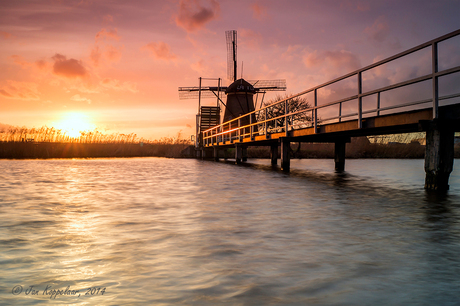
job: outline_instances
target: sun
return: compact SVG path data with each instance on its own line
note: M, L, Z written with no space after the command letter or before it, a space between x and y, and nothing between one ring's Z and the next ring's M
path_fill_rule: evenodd
M68 113L63 116L62 119L55 124L55 128L60 129L64 132L69 136L73 138L81 136L81 131L86 131L91 130L95 128L94 124L92 124L88 116L82 113L72 112L73 113Z

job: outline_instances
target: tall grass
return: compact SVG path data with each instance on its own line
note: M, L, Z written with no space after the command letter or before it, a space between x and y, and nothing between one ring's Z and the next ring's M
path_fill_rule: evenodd
M8 127L0 131L0 158L55 158L96 157L124 157L147 156L170 157L180 157L183 150L192 144L191 140L183 139L180 131L175 137L164 137L157 140L151 140L137 137L135 133L127 134L117 133L105 134L97 130L89 131L82 131L78 137L72 137L61 130L50 127L35 128L17 127Z
M158 140L151 140L143 138L138 138L136 134L132 133L128 134L118 133L105 134L97 130L97 129L89 131L81 131L79 137L71 137L63 130L45 126L40 128L10 127L0 130L0 142L37 142L42 143L46 142L65 143L83 143L88 144L95 143L100 144L104 143L109 144L135 144L143 143L148 144L192 144L189 140L183 138L180 130L176 137L164 137Z

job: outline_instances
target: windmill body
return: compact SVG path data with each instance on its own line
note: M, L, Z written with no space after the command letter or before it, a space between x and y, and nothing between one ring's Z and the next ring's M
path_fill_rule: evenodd
M239 79L234 82L226 88L225 93L227 95L225 112L224 113L223 122L225 122L251 112L255 110L253 98L255 91L254 87L248 82L243 79Z

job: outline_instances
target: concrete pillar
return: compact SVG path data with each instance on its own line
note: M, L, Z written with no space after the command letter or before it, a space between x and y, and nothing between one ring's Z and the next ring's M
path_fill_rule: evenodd
M219 161L219 151L217 147L213 147L213 156L215 161Z
M235 156L236 164L240 164L242 161L242 147L240 145L236 144L235 147Z
M247 154L248 149L249 148L245 147L243 148L242 149L242 161L245 162L248 160L248 152Z
M447 127L443 127L438 120L431 122L426 132L426 142L425 165L426 178L425 181L425 189L434 190L448 190L449 188L448 182L451 171L452 173L454 158L454 131Z
M286 138L281 138L281 169L284 171L289 172L290 170L290 138L284 137Z
M343 172L345 169L345 162L346 142L343 140L339 140L335 142L335 150L334 154L335 166L335 171L339 172Z
M277 164L278 154L278 144L274 144L276 145L271 145L270 150L271 165L274 166L278 165Z

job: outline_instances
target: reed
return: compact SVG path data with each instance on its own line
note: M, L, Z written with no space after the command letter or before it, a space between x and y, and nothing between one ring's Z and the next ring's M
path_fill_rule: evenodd
M126 157L147 156L170 157L181 157L182 150L191 145L191 141L182 138L181 130L175 137L165 137L158 140L151 140L137 137L135 133L127 134L117 133L105 134L97 130L87 131L82 131L78 137L71 137L61 130L50 127L35 128L17 127L8 127L0 131L0 158L67 158L112 157Z

